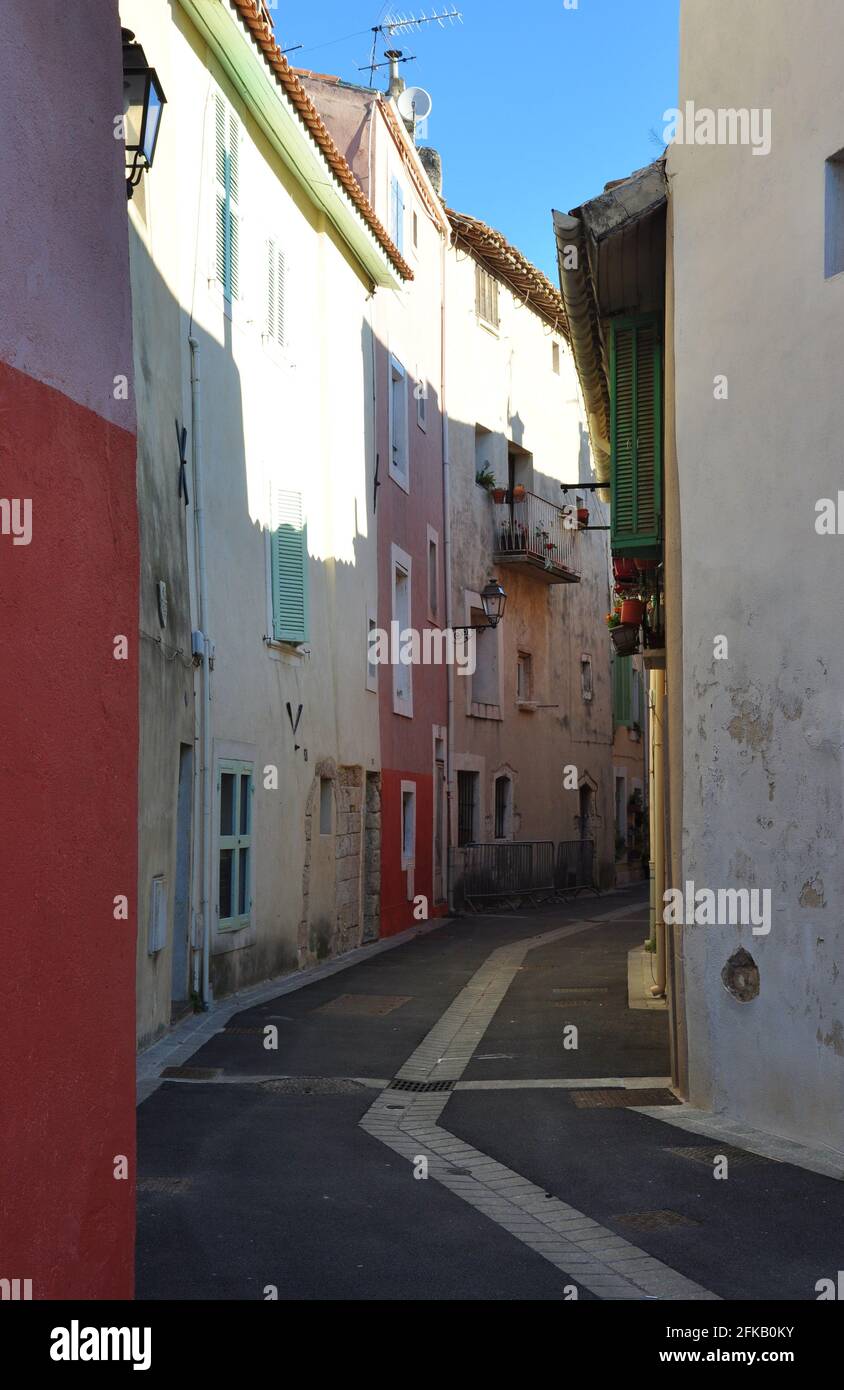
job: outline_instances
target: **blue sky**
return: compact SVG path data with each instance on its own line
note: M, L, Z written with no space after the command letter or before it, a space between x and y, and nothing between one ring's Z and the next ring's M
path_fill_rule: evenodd
M446 202L495 226L557 283L550 208L568 210L601 191L608 180L624 176L655 158L661 150L652 133L663 131L663 112L677 102L678 0L578 0L577 9L566 9L562 0L462 0L463 24L397 36L394 45L417 58L401 68L407 83L427 87L434 100L427 141L442 153ZM387 15L443 11L445 1L386 5L379 0L279 0L273 12L282 48L302 43L303 49L288 54L291 63L367 83L370 73L357 70L369 61L373 26ZM375 73L375 85L386 85L384 68Z

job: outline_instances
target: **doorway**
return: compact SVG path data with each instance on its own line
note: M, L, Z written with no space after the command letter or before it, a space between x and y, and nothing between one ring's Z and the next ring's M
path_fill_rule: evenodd
M171 979L171 1015L179 1016L186 1011L190 993L189 984L190 891L193 793L193 746L181 743L179 757L176 864Z

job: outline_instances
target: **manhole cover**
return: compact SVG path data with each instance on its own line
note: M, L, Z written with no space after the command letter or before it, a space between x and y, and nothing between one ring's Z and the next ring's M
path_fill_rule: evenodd
M382 996L343 994L314 1010L313 1012L336 1014L348 1016L382 1017L406 1004L410 1000L411 996Z
M176 1195L188 1191L192 1186L192 1179L188 1178L164 1177L151 1177L142 1179L137 1182L137 1191L144 1193L171 1195Z
M417 1092L447 1092L452 1090L454 1084L453 1080L428 1081L424 1082L399 1079L391 1082L389 1089L395 1090Z
M274 1079L259 1083L261 1090L274 1094L287 1095L340 1095L357 1094L368 1089L362 1082L344 1078L290 1077Z
M610 1220L632 1230L645 1232L656 1231L678 1227L692 1227L702 1225L699 1221L672 1210L664 1210L633 1212L613 1216Z
M170 1066L164 1068L160 1074L162 1078L166 1078L190 1080L213 1080L221 1074L221 1068L206 1068L191 1066Z
M713 1144L713 1145L668 1148L664 1151L683 1158L710 1166L720 1157L725 1157L731 1167L747 1166L757 1164L765 1164L772 1161L767 1157L730 1146Z
M648 1106L677 1105L679 1102L672 1092L666 1089L643 1089L637 1090L622 1088L613 1089L573 1090L569 1093L574 1104L579 1108L633 1107Z

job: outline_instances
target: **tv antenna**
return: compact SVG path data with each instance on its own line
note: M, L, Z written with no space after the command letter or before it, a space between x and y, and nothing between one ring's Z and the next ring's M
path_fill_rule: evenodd
M441 14L436 9L428 16L424 11L420 14L391 14L381 23L372 28L373 37L370 64L370 85L372 85L374 74L377 68L385 65L376 63L376 52L379 35L391 40L396 35L403 33L420 32L425 26L434 25L442 29L463 22L463 15L454 7L443 7Z

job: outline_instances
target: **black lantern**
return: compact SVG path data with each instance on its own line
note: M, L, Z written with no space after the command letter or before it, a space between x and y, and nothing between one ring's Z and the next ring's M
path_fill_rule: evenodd
M143 49L130 30L123 29L123 110L127 179L127 195L131 197L144 172L152 166L159 130L162 111L166 100L156 72L148 63Z
M503 618L507 595L496 579L491 578L481 593L481 600L483 608L489 627L496 628L499 622Z

